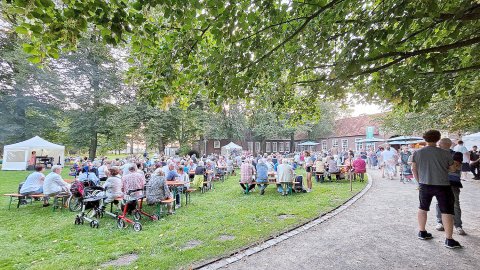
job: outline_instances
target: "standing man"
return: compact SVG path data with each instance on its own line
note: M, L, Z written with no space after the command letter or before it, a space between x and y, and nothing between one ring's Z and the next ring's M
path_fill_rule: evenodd
M478 152L477 151L477 146L473 146L471 151L470 152L470 169L474 176L473 180L480 180L480 173L479 175L480 169L480 156Z
M461 179L463 180L467 180L467 176L469 171L470 171L470 167L469 163L470 161L470 157L468 149L464 146L464 142L461 140L459 140L457 145L454 147L454 151L457 152L459 152L463 154L463 158L461 171Z
M431 239L433 234L428 233L425 228L427 220L427 214L433 198L435 196L438 202L445 231L445 247L450 248L460 248L461 244L452 238L453 231L454 197L448 177L449 169L453 168L453 160L450 152L436 147L437 142L440 140L441 135L438 130L430 130L423 134L423 139L427 142L427 146L415 152L412 159L412 171L414 176L419 182L419 198L420 204L418 212L418 221L419 229L418 238L422 240Z

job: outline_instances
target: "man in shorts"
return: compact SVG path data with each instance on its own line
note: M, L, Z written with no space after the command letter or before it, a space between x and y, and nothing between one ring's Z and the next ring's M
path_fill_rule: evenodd
M434 130L430 130L424 133L423 137L427 143L427 146L415 152L412 159L412 171L414 176L419 182L419 198L420 204L418 212L418 221L419 229L418 238L422 240L431 239L433 234L428 233L425 228L427 220L427 216L433 197L436 196L441 213L442 222L444 226L446 238L445 241L445 247L450 248L460 248L461 244L452 238L453 230L454 200L454 195L452 191L448 177L448 173L451 168L453 169L453 160L450 152L437 147L437 143L441 137L440 131Z

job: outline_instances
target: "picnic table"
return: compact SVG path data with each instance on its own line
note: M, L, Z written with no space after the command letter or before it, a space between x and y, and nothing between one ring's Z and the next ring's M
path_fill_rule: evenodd
M172 181L166 181L168 187L172 188L173 195L174 199L178 193L178 188L181 187L182 187L187 183L183 181L179 181L176 180ZM176 202L176 200L173 201L175 208Z

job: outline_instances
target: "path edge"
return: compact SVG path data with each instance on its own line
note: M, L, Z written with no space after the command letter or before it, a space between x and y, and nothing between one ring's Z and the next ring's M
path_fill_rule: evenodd
M214 270L222 268L228 265L247 257L260 252L265 249L270 248L298 234L306 231L324 222L346 210L348 208L354 203L365 195L369 191L372 186L373 181L370 174L367 173L368 184L363 189L354 195L344 203L325 213L311 220L301 224L287 231L275 236L273 236L259 243L255 243L240 249L229 254L212 260L201 263L197 265L193 265L188 269L193 269Z

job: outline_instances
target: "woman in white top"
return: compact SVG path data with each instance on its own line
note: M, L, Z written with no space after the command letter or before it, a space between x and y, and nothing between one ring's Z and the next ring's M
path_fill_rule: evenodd
M29 195L38 194L43 194L43 184L45 179L45 175L43 173L45 167L41 164L35 166L35 172L34 172L27 177L20 190L20 194L25 196Z
M108 167L109 169L108 163L110 162L105 162L100 166L99 166L97 170L98 170L98 177L100 181L106 181L108 177Z
M122 180L120 174L121 170L117 167L113 167L109 169L110 178L109 176L103 185L103 187L105 191L106 198L105 203L109 203L123 196L122 187Z

